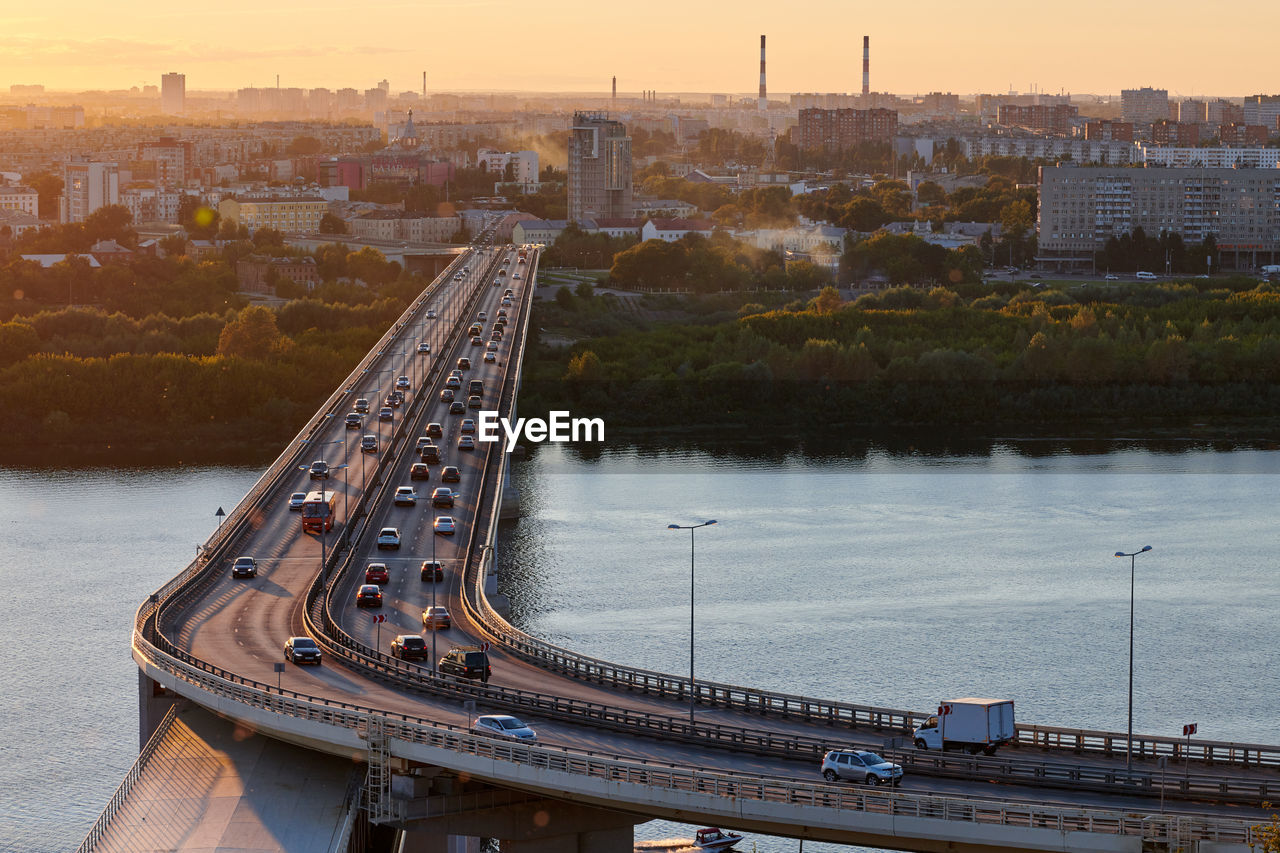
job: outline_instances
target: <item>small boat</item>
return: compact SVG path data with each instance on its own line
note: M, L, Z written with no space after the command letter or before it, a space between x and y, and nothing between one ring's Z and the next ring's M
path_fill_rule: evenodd
M732 832L727 833L718 828L709 827L696 830L693 847L700 850L720 851L729 849L742 840L743 836Z

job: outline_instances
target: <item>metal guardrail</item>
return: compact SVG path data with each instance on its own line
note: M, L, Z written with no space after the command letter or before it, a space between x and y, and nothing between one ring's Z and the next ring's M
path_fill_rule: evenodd
M85 836L76 853L90 853L105 834L111 821L123 806L129 795L158 746L176 717L177 705L170 707L145 745L123 780L117 788L98 819Z
M725 774L659 762L623 758L567 748L528 746L472 735L461 728L382 710L279 690L273 686L233 676L228 678L187 664L161 651L136 632L133 648L153 666L195 690L290 719L308 721L361 734L368 730L370 717L378 717L385 732L397 741L430 746L512 765L521 765L654 789L703 793L727 800L726 811L738 811L738 801L774 802L844 811L938 819L976 824L993 824L1186 841L1203 840L1255 845L1261 830L1245 821L1190 815L1147 815L1123 811L1012 804L1005 801L908 793L897 790L870 790L744 773Z

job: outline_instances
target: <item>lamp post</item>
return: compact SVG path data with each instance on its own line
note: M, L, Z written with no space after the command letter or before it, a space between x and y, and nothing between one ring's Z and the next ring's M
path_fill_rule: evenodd
M680 530L690 530L691 540L690 600L690 725L694 725L695 695L696 697L695 684L694 655L695 648L694 641L694 531L702 527L716 524L716 520L709 520L700 524L687 526L669 524L667 529Z
M437 669L436 644L436 635L438 631L435 621L436 617L435 607L437 606L436 589L437 585L436 574L436 537L435 522L437 516L433 502L431 511L432 523L432 572L431 576L432 590L431 610L432 650L431 658L432 664L432 673L436 674Z
M1119 551L1115 553L1116 557L1129 557L1131 561L1131 598L1129 644L1128 710L1128 723L1126 745L1126 772L1131 768L1133 720L1133 682L1134 640L1134 598L1136 555L1153 550L1148 544L1137 551L1130 553Z

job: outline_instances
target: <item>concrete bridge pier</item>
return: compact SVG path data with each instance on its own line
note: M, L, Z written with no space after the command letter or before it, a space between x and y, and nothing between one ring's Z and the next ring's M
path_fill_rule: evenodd
M396 853L480 853L480 838L473 837L437 834L413 830L403 830L399 835L398 843L394 849Z
M140 669L139 677L139 749L144 748L168 712L181 699L178 695L150 678Z
M478 807L463 811L446 810L437 816L414 820L403 831L397 853L478 853L478 847L465 846L483 837L499 839L501 853L614 853L631 850L634 845L634 826L648 819L624 813L556 800L529 798L524 800Z

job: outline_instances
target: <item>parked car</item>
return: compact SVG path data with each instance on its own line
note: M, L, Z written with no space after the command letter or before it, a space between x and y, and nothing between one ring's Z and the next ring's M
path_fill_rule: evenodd
M424 630L446 630L451 628L451 616L447 608L441 605L427 607L422 614L422 622Z
M320 665L321 661L321 651L313 639L309 637L289 637L284 644L284 656L286 660L297 665L306 664Z
M830 782L844 780L862 782L875 786L888 783L898 786L902 781L903 770L900 765L889 762L874 752L855 750L834 750L826 753L822 762L821 771L824 778Z
M516 717L508 715L482 715L477 717L472 727L474 732L500 738L530 742L536 742L537 736L533 729Z
M374 584L363 584L358 589L355 603L357 607L382 607L383 603L383 597L380 587Z
M476 646L462 646L450 649L448 653L438 661L440 673L461 678L476 679L487 682L492 672L486 652L482 651Z
M233 578L254 578L257 574L257 566L255 558L251 556L240 556L235 559L232 567L231 574Z
M401 542L400 531L396 528L392 527L384 527L380 531L375 542L379 550L386 549L399 550Z
M423 660L428 658L430 651L424 639L419 635L398 635L391 641L391 655L402 660Z
M379 562L369 563L366 569L365 576L365 584L386 585L389 581L389 572L386 564Z
M444 571L441 562L436 560L424 560L421 565L420 572L420 576L423 581L435 582L442 581L444 577Z

